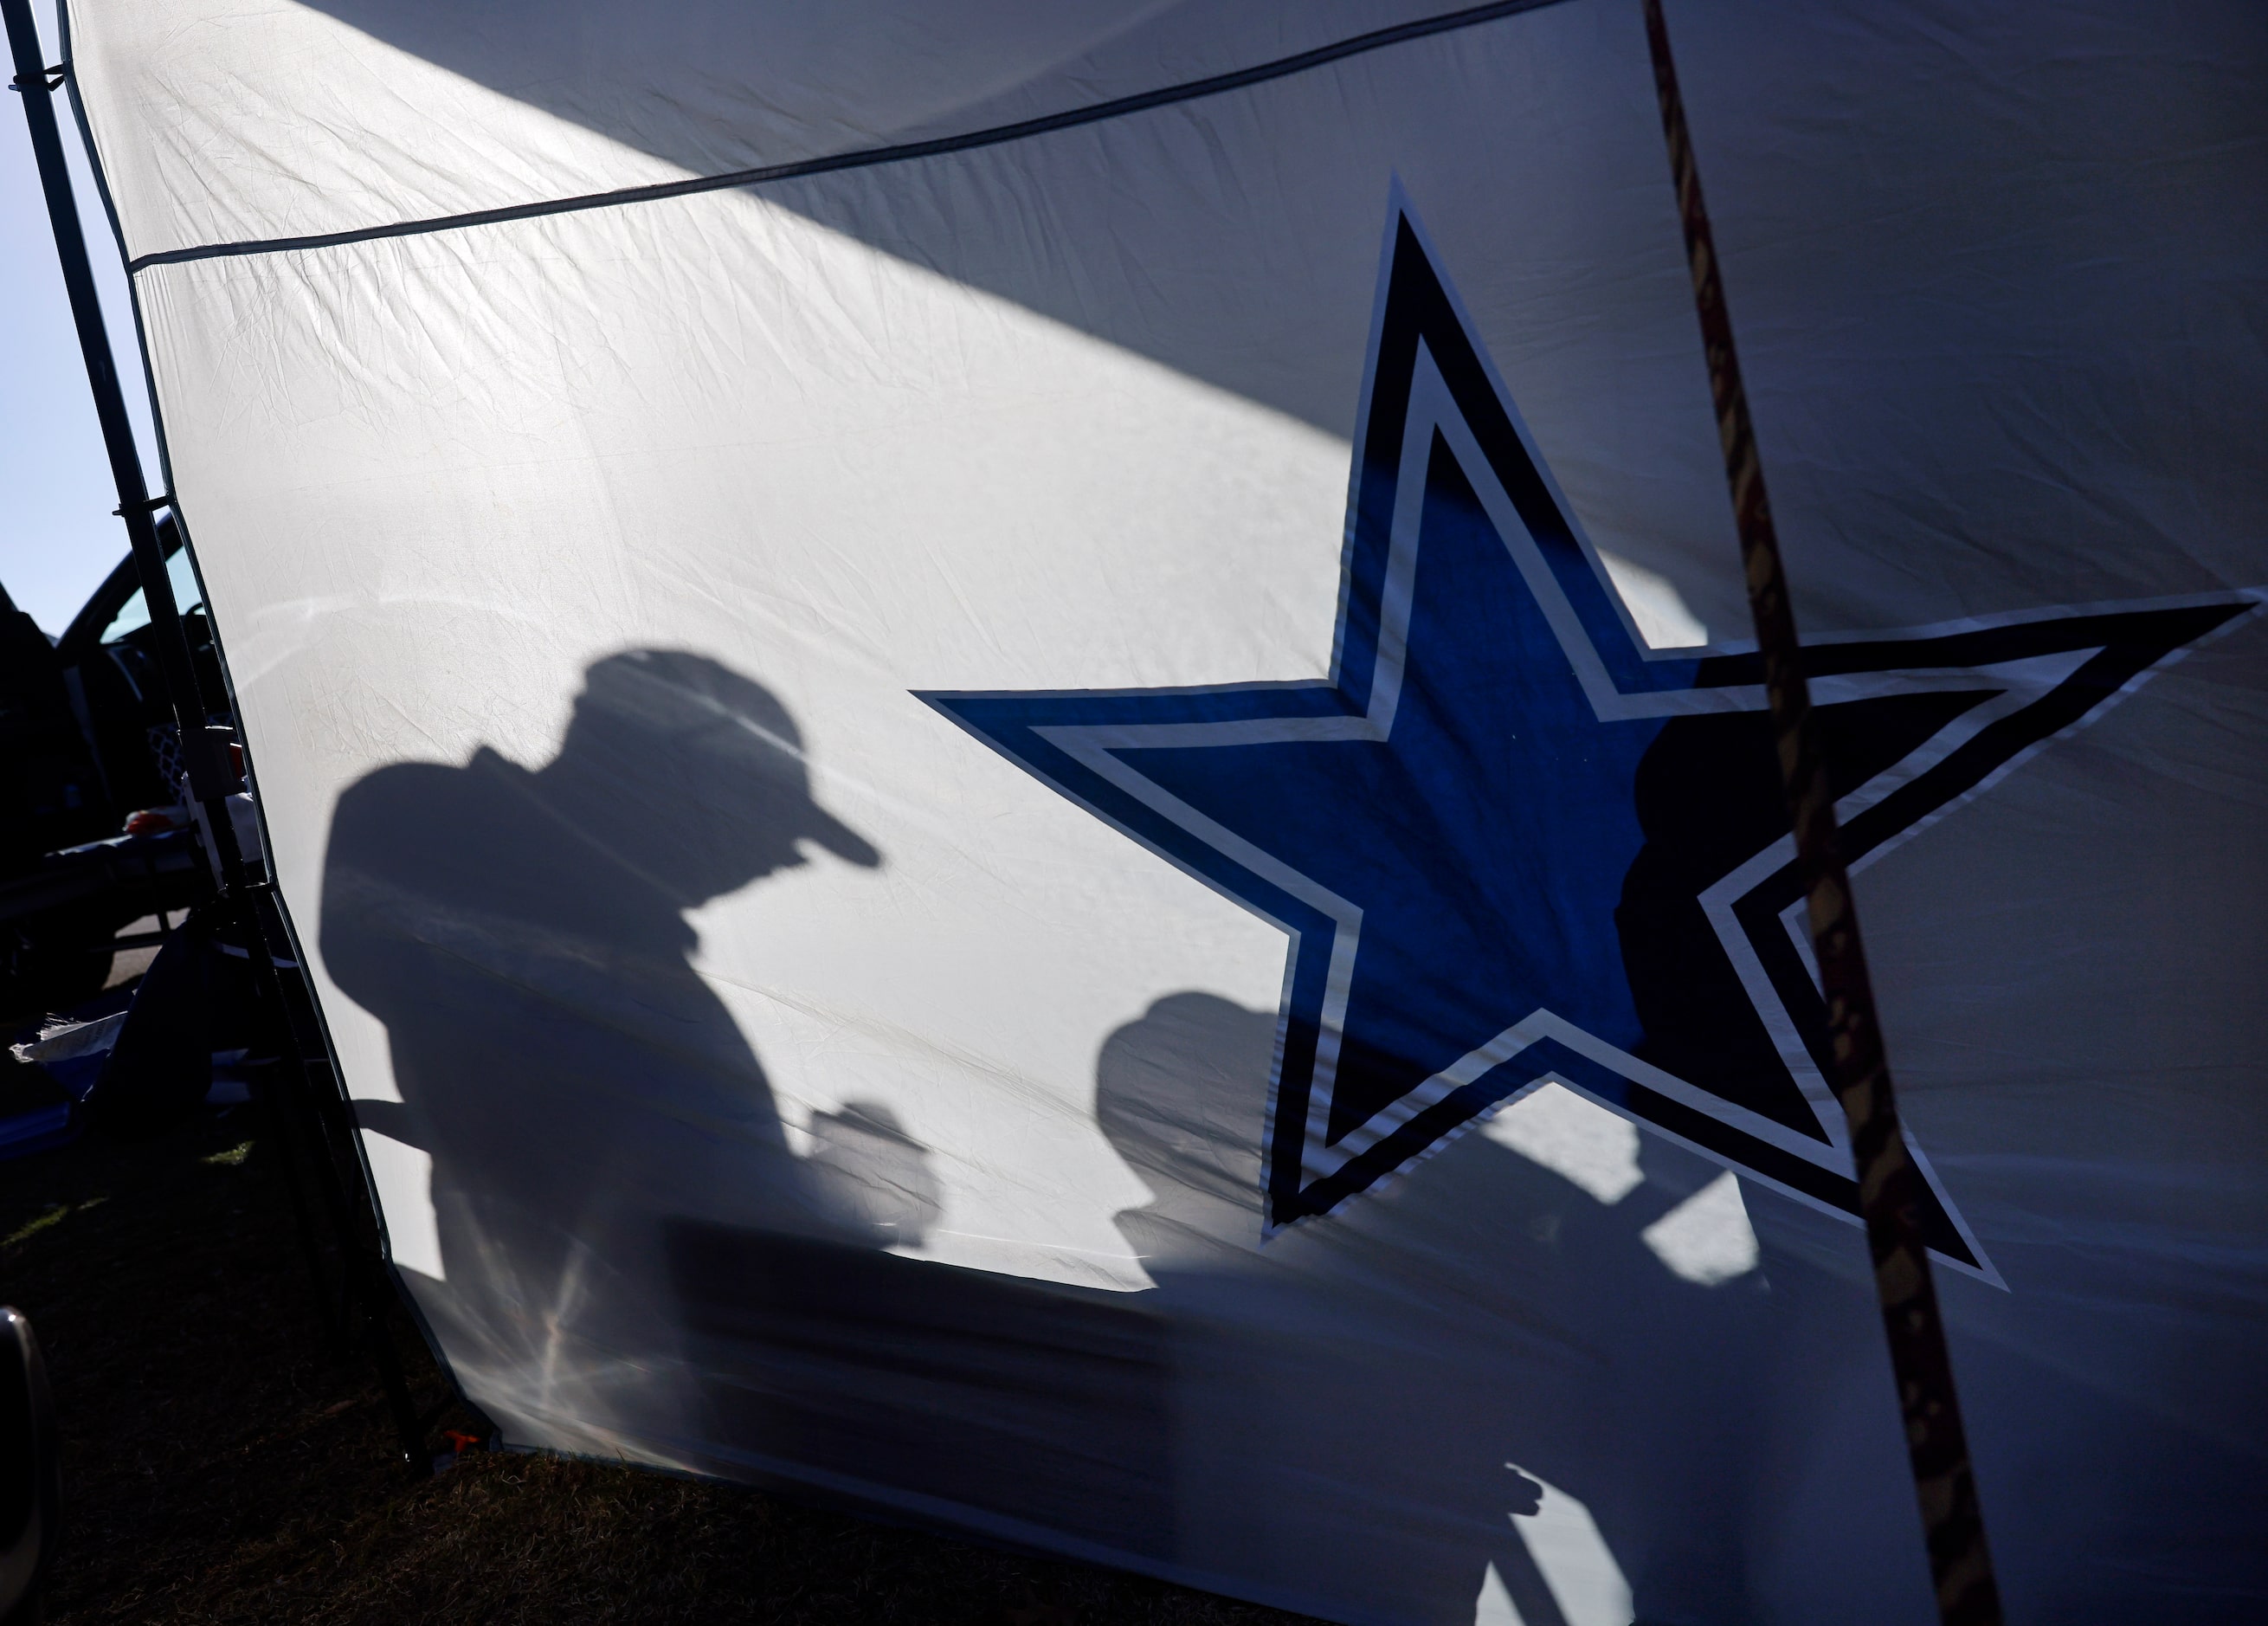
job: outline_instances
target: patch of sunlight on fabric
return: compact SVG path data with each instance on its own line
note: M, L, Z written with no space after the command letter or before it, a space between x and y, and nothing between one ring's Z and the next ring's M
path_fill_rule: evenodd
M1745 1210L1736 1176L1728 1170L1641 1232L1642 1240L1675 1275L1702 1286L1715 1286L1754 1270L1758 1261L1758 1245Z
M1644 1181L1638 1164L1638 1131L1631 1122L1554 1082L1547 1083L1495 1114L1483 1128L1488 1139L1557 1173L1603 1204L1613 1205Z

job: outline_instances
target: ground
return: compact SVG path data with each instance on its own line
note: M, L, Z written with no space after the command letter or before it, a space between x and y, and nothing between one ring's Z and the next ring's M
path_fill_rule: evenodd
M47 1602L50 1626L101 1622L1095 1622L1099 1626L1293 1626L1299 1618L1103 1570L1003 1552L865 1521L747 1489L621 1467L498 1452L468 1451L437 1476L414 1482L394 1460L393 1436L371 1364L328 1348L311 1280L253 1107L210 1113L166 1140L134 1146L89 1140L0 1164L0 1298L29 1314L44 1346L63 1428L66 1525ZM439 1404L448 1389L404 1317L397 1332L422 1404Z

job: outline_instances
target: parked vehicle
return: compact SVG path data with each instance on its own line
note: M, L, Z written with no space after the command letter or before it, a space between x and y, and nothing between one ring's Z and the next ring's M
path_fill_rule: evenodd
M39 1594L55 1549L61 1523L60 1449L58 1423L38 1341L26 1317L11 1306L0 1306L0 1626L35 1626L40 1616Z
M129 557L95 591L60 638L52 640L0 590L0 1015L18 1016L67 1006L99 992L108 977L121 930L139 919L188 908L212 889L180 780L178 729L158 671L152 630L138 574ZM195 573L169 516L158 527L197 670L198 688L215 723L227 723L223 676Z

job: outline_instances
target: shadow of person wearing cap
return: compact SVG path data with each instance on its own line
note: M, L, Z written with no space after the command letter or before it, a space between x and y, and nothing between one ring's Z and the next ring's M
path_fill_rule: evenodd
M637 649L594 663L554 759L531 771L482 746L466 764L395 763L350 786L336 806L327 861L320 942L329 976L387 1027L398 1102L357 1100L375 1161L407 1145L428 1155L438 1258L412 1259L397 1216L396 1254L468 1392L512 1437L668 1460L693 1403L662 1289L661 1224L687 1218L877 1247L902 1240L936 1210L923 1149L901 1135L824 1136L828 1157L807 1163L792 1153L762 1066L725 1007L688 961L698 942L686 913L751 883L813 861L813 849L858 868L878 868L881 854L814 799L801 735L783 705L762 685L698 654ZM887 1146L892 1201L860 1201L864 1169L842 1147Z

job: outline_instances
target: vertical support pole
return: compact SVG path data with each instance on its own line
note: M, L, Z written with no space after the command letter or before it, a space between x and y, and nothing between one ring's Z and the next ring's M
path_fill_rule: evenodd
M245 869L225 802L234 778L206 729L189 643L172 588L152 516L170 500L149 496L102 314L52 103L65 70L45 66L28 0L0 0L15 71L11 88L20 93L65 285L123 519L148 606L158 661L174 715L192 796L204 808L223 890L241 886Z
M1828 1015L1833 1063L1830 1083L1849 1121L1866 1227L1905 1430L1940 1618L1948 1626L1998 1626L2001 1613L1920 1219L1926 1188L1901 1131L1852 898L1839 849L1834 804L1789 595L1660 0L1642 3L1742 558Z
M158 666L176 724L192 796L202 807L222 894L221 919L235 926L253 959L254 988L272 1011L291 1062L293 1102L313 1119L318 1148L323 1145L320 1106L308 1098L304 1063L227 804L235 777L208 727L188 639L172 587L153 515L172 505L170 495L149 496L99 299L52 103L68 70L46 66L28 0L0 0L14 71L12 87L21 97L62 270L119 500L150 616ZM363 1247L350 1195L331 1157L320 1156L315 1178L341 1242L350 1304L379 1372L400 1434L401 1459L413 1471L430 1470L418 1423L382 1312L388 1297L381 1264ZM277 1156L290 1158L289 1136L278 1135Z

